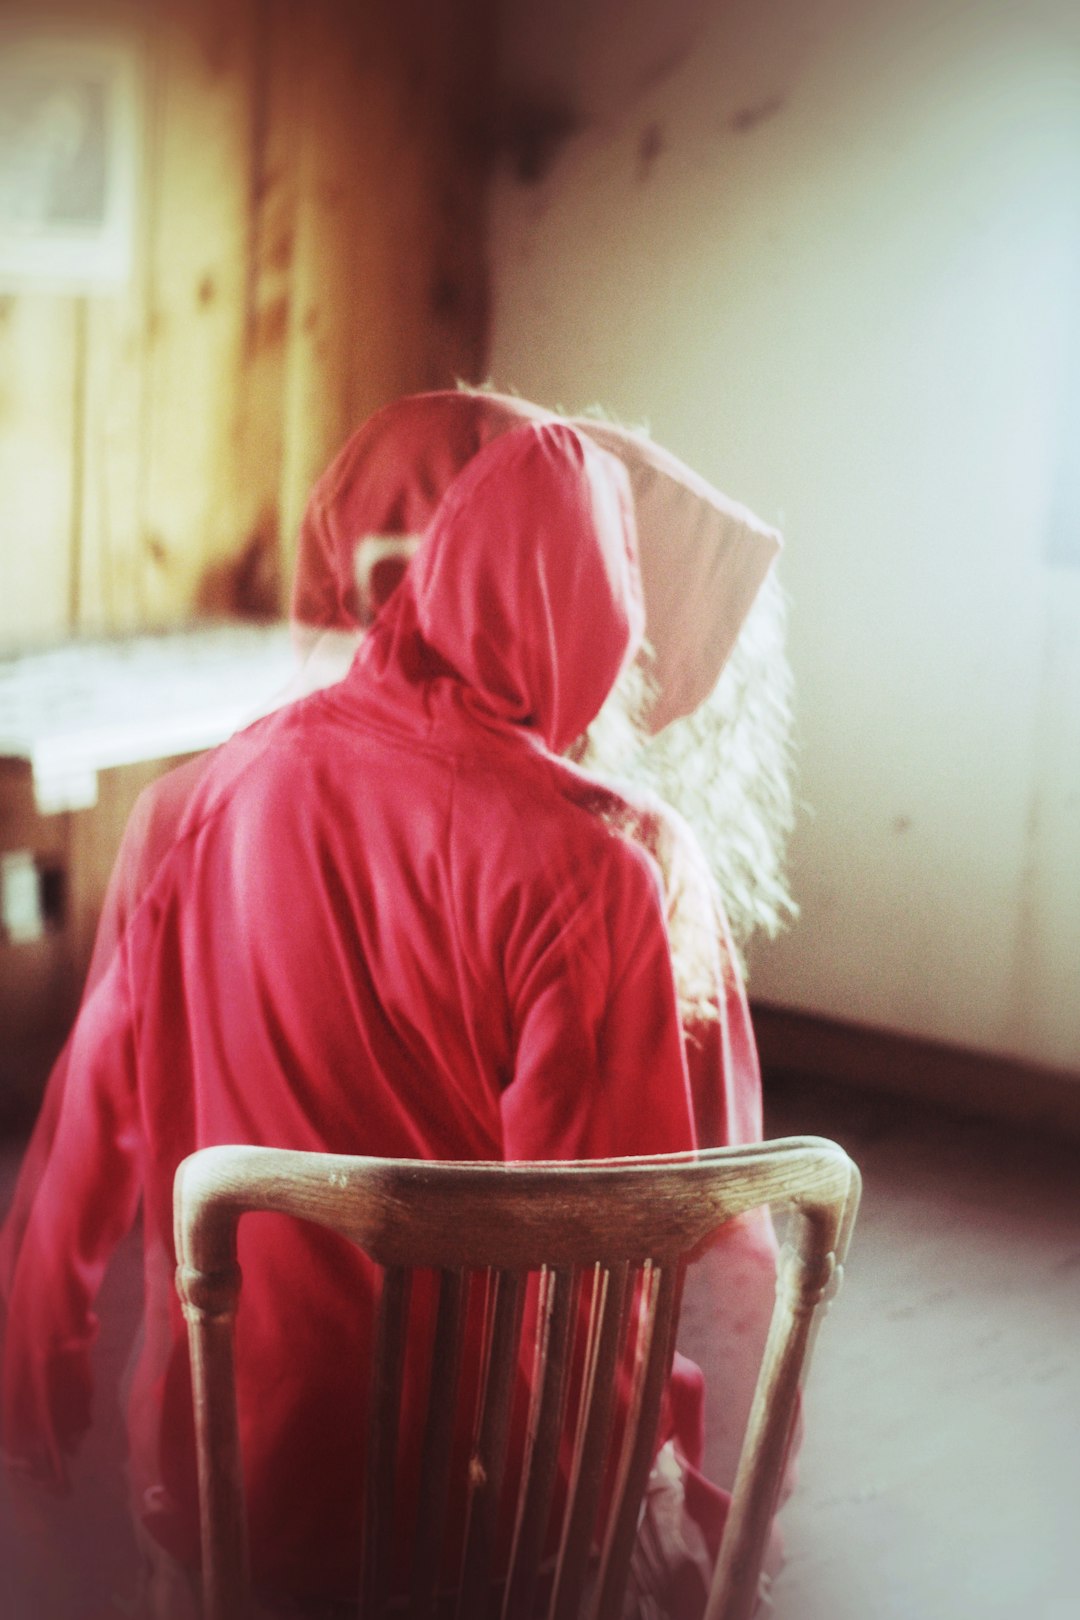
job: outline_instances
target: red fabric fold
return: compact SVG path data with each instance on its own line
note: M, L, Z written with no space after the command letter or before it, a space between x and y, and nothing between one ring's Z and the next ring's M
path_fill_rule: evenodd
M180 1559L196 1558L197 1525L186 1341L172 1280L172 1178L179 1159L197 1147L232 1140L330 1151L447 1158L585 1157L680 1150L760 1129L759 1079L741 993L718 969L716 1035L687 1063L665 927L664 873L652 854L596 810L607 790L554 756L592 717L642 632L633 512L624 469L571 428L544 420L507 432L441 487L408 477L419 505L387 509L404 529L423 514L428 538L342 685L272 714L144 796L101 931L101 967L54 1083L3 1240L0 1280L9 1305L3 1384L4 1445L59 1480L85 1411L84 1347L94 1334L92 1304L107 1257L144 1200L146 1331L128 1410L136 1504L151 1532ZM371 1333L372 1268L345 1245L268 1216L243 1225L239 1384L255 1570L263 1580L293 1590L351 1591L365 1411L354 1375ZM358 490L333 477L316 491L309 534L362 522ZM678 1371L671 1386L674 1428L690 1423Z

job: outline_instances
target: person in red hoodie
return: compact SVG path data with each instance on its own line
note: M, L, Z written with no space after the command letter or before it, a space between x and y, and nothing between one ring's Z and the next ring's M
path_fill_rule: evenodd
M180 774L169 795L150 801L150 807L160 812L149 820L145 814L136 828L145 859L136 871L131 898L136 902L144 884L150 888L126 932L118 928L115 954L96 991L91 995L76 1033L71 1070L72 1083L67 1087L61 1121L47 1169L40 1202L43 1209L54 1208L58 1189L68 1185L60 1203L74 1210L79 1202L78 1177L64 1168L67 1122L74 1121L83 1179L108 1184L112 1193L112 1214L102 1204L110 1201L84 1194L83 1203L94 1207L74 1217L76 1253L56 1253L62 1247L55 1221L30 1220L21 1245L34 1260L24 1260L12 1291L12 1320L21 1323L17 1337L33 1343L35 1324L27 1303L49 1295L48 1270L65 1272L59 1316L73 1328L64 1345L23 1386L11 1368L18 1364L18 1344L8 1353L8 1443L18 1445L40 1417L37 1441L47 1440L50 1466L59 1474L63 1470L63 1448L70 1435L63 1434L65 1407L69 1418L79 1405L81 1336L102 1253L130 1217L130 1201L138 1195L139 1175L131 1170L132 1156L150 1149L150 1173L142 1172L148 1213L148 1256L156 1252L155 1243L167 1247L163 1232L168 1229L160 1210L157 1237L151 1226L153 1167L160 1181L170 1181L170 1168L184 1151L204 1140L288 1140L292 1145L363 1146L367 1151L418 1152L437 1156L575 1156L618 1151L655 1151L662 1147L688 1145L696 1139L694 1099L688 1094L678 1018L654 1018L649 1014L653 1039L669 1041L669 1059L656 1070L664 1076L655 1108L641 1109L640 1087L648 1083L635 1060L633 1085L639 1090L623 1099L619 1087L629 1082L629 1069L608 1094L588 1094L570 1109L565 1094L551 1099L542 1080L525 1086L518 1084L528 1066L520 1067L521 1050L514 1048L511 1061L504 1053L502 1070L494 1069L505 1087L499 1094L499 1133L488 1122L477 1137L474 1098L469 1098L462 1121L460 1097L456 1099L450 1074L424 1087L426 1101L420 1110L404 1109L408 1122L404 1139L390 1130L385 1142L373 1144L365 1137L350 1143L335 1133L355 1123L333 1114L335 1131L326 1132L322 1116L328 1098L307 1096L309 1107L286 1105L284 1120L267 1104L260 1091L259 1108L253 1113L254 1082L249 1087L228 1066L229 1106L222 1108L229 1127L214 1124L223 1099L216 1089L224 1036L220 1010L242 989L245 998L240 1028L252 1031L278 1055L283 1039L308 1090L327 1079L326 1047L290 1050L290 1038L306 1019L321 1026L320 1010L325 1000L325 973L317 971L313 979L303 969L295 952L281 939L259 957L266 977L251 985L245 952L251 944L239 918L253 931L285 917L303 923L299 938L335 939L338 951L342 949L333 925L342 921L318 882L328 857L318 843L321 830L340 863L331 870L348 870L348 851L365 851L375 874L398 870L409 840L402 841L401 828L377 860L370 828L338 813L349 799L332 811L320 792L308 805L303 794L290 795L270 809L272 796L263 791L267 761L276 762L276 769L297 750L306 757L308 747L328 738L329 717L336 713L338 726L343 714L362 719L362 730L379 729L379 719L392 714L399 723L408 708L426 710L435 692L456 694L455 705L425 715L420 727L404 728L411 749L420 737L429 735L430 724L437 718L439 737L452 732L464 755L472 753L477 719L484 735L505 696L506 667L512 675L509 688L530 691L530 683L547 679L552 712L544 720L528 715L502 716L511 730L501 740L529 738L529 750L514 757L518 765L533 764L538 736L544 745L545 781L555 762L550 757L566 748L593 717L584 710L598 708L617 669L634 647L641 605L636 601L633 567L623 583L627 593L620 604L615 592L611 599L625 618L625 642L618 659L606 654L602 632L606 627L604 615L588 624L583 637L581 608L590 598L581 596L574 570L590 545L581 540L581 487L570 498L579 522L566 523L561 531L563 549L551 548L552 525L540 521L550 499L550 513L561 512L558 497L576 483L594 492L612 483L618 468L610 465L600 474L604 458L569 430L549 427L529 429L529 455L522 448L522 430L512 433L513 449L486 451L469 467L482 492L466 503L457 485L441 506L436 525L421 556L428 560L434 554L443 557L437 589L429 584L434 565L418 563L412 582L382 617L359 658L356 669L335 695L309 700L284 716L260 723L206 764ZM553 580L564 587L559 594L543 595L544 614L550 614L553 603L566 613L555 643L540 650L553 655L547 674L531 646L538 601L529 602L523 585L522 560L534 565L531 548L538 528L547 537L554 569L543 589L547 592ZM574 953L562 962L540 1000L554 1007L575 1008L575 1017L563 1025L563 1037L588 1044L590 1027L595 1029L596 1008L591 1022L576 1016L589 999L579 974L570 971ZM276 910L258 885L229 889L229 878L234 880L239 848L251 841L265 855L272 848L274 870L288 874L289 898L278 894ZM160 1480L144 1487L144 1515L183 1559L192 1555L176 1525L185 1517L174 1501L182 1498L190 1479L170 1491ZM592 828L591 837L602 835L605 849L633 850L633 842L602 831L602 822L597 821L594 786L564 765L555 772L561 798L575 803L579 812L577 823ZM227 951L223 954L219 925L204 916L202 932L190 921L200 894L205 908L208 896L227 895L235 906L236 956L243 957L246 971L236 976ZM128 1141L133 1125L125 1131L119 1099L110 1099L108 1082L134 1065L135 1078L124 1095L140 1094L142 1112L141 1132L147 1133L147 1107L151 1109L150 1144ZM634 966L657 996L659 986L671 988L671 969L664 934L653 931L651 956L647 951ZM128 986L128 1024L134 1024L134 1005L139 1008L141 1029L135 1052L129 1050L134 1030L125 1028L123 1051L108 1046L118 1038L99 1027L117 1021L118 987ZM160 1328L155 1348L160 1363L169 1334L161 1325L175 1314L170 1277L166 1300L154 1295L154 1272L148 1261L150 1323ZM133 1439L138 1460L141 1434L138 1413L141 1396L149 1394L147 1366L153 1363L155 1339L151 1331L143 1357L133 1402ZM367 1040L378 1023L376 1006L385 1013L388 1002L384 998L386 983L379 979L378 994L370 1005L351 1004L356 1032L366 1032ZM214 879L188 869L188 844L213 846L224 869L213 867ZM706 1135L739 1140L748 1121L752 1129L755 1100L750 1096L749 1121L715 1117ZM447 893L429 898L422 910L428 936L445 927L447 918ZM178 1435L166 1445L171 1414L167 1410L154 1444L158 1447L158 1472L164 1467L165 1454L184 1452L183 1438ZM279 1568L267 1567L273 1579L289 1581L286 1536L264 1536L264 1546L273 1545ZM572 894L581 873L558 857L559 843L544 846L561 872L563 897ZM484 891L479 879L490 857L492 865L506 873L513 867L496 843L478 861L474 898ZM620 1049L630 1053L640 1044L640 1029L619 1016ZM163 1055L179 1044L184 1049L178 1070L167 1085L162 1079ZM154 1406L163 1388L170 1389L177 1405L175 1377L157 1367L164 1384L151 1380ZM604 523L591 522L593 539L610 535L617 527L609 509ZM152 901L164 888L171 890L166 927ZM164 974L158 954L167 937L176 972ZM446 945L441 948L429 937L427 949L446 971ZM297 847L280 850L285 820L297 837ZM583 464L573 472L561 464L572 445ZM348 695L354 692L367 694L368 706L350 710ZM577 670L581 691L566 687L564 669ZM87 1164L87 1130L98 1130L96 1148ZM421 1051L412 1053L426 1074L429 1051L421 1042ZM366 784L371 778L371 759L356 765ZM164 1358L170 1365L184 1356L175 1343ZM148 949L158 978L144 979ZM157 1021L148 1029L145 1007L155 1005ZM418 914L413 944L425 933L425 925ZM537 1011L535 1027L544 1030L552 1022ZM404 795L412 816L420 812L408 791ZM620 497L624 506L622 521L629 532L625 488ZM357 915L366 915L360 896L353 895ZM390 1111L399 1129L401 1100ZM484 478L482 464L495 458L496 465ZM551 1058L561 1073L566 1052ZM608 997L611 1015L619 1014L618 1000ZM342 792L340 774L331 773L332 785ZM522 784L533 780L528 770L517 772ZM437 676L431 675L440 657L447 663ZM220 962L222 973L205 971L211 962ZM636 998L639 1013L653 1003ZM301 1532L294 1533L296 1545L307 1545ZM411 608L416 622L403 631ZM90 1118L79 1116L90 1098ZM299 907L299 895L307 896L307 909ZM477 659L474 680L468 657ZM415 1043L420 1038L410 1024L410 1038ZM258 1311L245 1301L253 1321ZM650 864L634 850L639 865ZM559 712L573 698L566 717ZM467 524L461 512L468 511L473 521ZM434 1050L440 1043L427 1031ZM552 444L564 451L562 457L554 454ZM751 1094L755 1088L745 1084L740 1088ZM472 730L458 724L468 718ZM393 653L387 651L389 636L393 641ZM152 1427L143 1411L144 1427ZM532 788L524 794L533 803ZM253 1388L260 1384L256 1369ZM475 1047L475 1031L468 1038ZM423 703L416 702L423 692Z
M760 1135L760 1079L729 916L743 939L758 928L774 931L786 907L779 867L789 811L785 750L784 661L770 569L779 545L776 533L641 434L589 416L572 424L623 461L630 474L638 530L654 699L644 727L627 723L627 704L616 691L588 735L584 759L648 809L643 828L667 871L675 957L692 1069L701 1076L699 1132L705 1145L754 1140ZM342 678L363 632L404 573L407 560L451 483L480 450L517 424L558 420L542 407L514 396L458 389L403 397L382 408L353 433L313 488L301 524L291 610L294 640L303 663L273 708ZM100 979L212 756L202 755L167 773L143 792L127 825L99 922L86 993ZM23 1232L48 1155L64 1090L70 1045L54 1066L0 1237L0 1318L13 1276ZM752 627L742 623L764 581L767 587ZM685 808L693 833L669 813L672 804ZM688 927L688 911L706 915ZM716 972L726 959L735 971Z

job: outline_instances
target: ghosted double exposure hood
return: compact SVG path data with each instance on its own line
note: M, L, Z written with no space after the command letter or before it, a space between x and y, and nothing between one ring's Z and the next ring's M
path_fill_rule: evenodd
M325 629L352 631L368 621L374 603L385 600L404 570L407 540L398 557L382 556L376 542L424 533L454 480L484 448L524 424L554 424L561 419L540 406L513 396L463 391L439 391L399 398L371 416L352 436L314 487L301 527L291 613L301 644ZM745 507L720 492L678 458L639 433L605 421L579 417L568 424L586 440L617 457L629 474L639 551L647 634L657 698L648 718L650 730L659 731L673 719L689 714L712 692L751 605L777 554L780 536Z
M530 423L513 429L475 456L443 497L403 583L381 614L359 657L358 676L399 692L413 690L429 715L450 705L486 725L521 728L558 754L586 730L641 641L644 621L629 480L621 464L570 427L559 423Z

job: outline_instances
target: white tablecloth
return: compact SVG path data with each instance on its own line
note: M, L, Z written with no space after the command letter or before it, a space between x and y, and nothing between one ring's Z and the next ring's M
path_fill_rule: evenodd
M102 769L201 750L225 740L284 685L296 665L286 624L276 625L221 625L113 640L76 642L0 660L0 756L29 761L37 805L42 814L92 807L97 800L97 773Z

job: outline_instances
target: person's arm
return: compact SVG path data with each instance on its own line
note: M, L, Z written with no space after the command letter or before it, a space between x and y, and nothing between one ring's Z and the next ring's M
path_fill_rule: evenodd
M715 1553L725 1511L711 1486L731 1491L775 1302L777 1243L770 1210L764 1206L726 1224L687 1272L678 1347L704 1374L700 1416L704 1443L699 1455L684 1443L683 1452L696 1466L686 1485L693 1511ZM721 898L697 842L686 823L665 808L655 829L664 875L669 930L694 951L698 1015L686 1021L686 1050L695 1121L701 1146L738 1146L763 1140L761 1073L743 981ZM796 1424L778 1500L784 1502L793 1489L801 1428ZM688 1415L683 1430L690 1433L695 1425Z
M664 802L652 797L640 810L641 835L659 863L663 879L666 925L675 963L698 1142L702 1147L740 1145L762 1140L761 1076L740 969L718 888L690 825Z
M706 897L710 922L712 975L710 1016L690 1021L686 1027L688 1068L701 1146L736 1146L762 1141L763 1127L761 1073L745 989L719 896L712 888Z
M505 1154L510 1159L588 1158L683 1151L696 1146L685 1059L657 876L649 858L620 844L611 850L607 861L581 878L581 893L560 926L552 929L516 983L516 1041L513 1077L502 1099Z
M13 1466L61 1490L68 1484L66 1460L88 1426L91 1389L89 1349L97 1327L92 1308L111 1251L133 1222L139 1199L139 1136L133 1031L126 948L120 944L104 976L85 1003L72 1037L67 1074L50 1149L25 1224L10 1283L4 1341L1 1414L3 1450Z
M124 832L100 914L83 997L84 1006L108 972L129 921L173 839L180 814L201 769L199 762L189 762L149 785L137 798ZM49 1161L63 1107L76 1024L51 1070L29 1142L22 1158L12 1200L0 1230L0 1322L12 1287L24 1235Z

